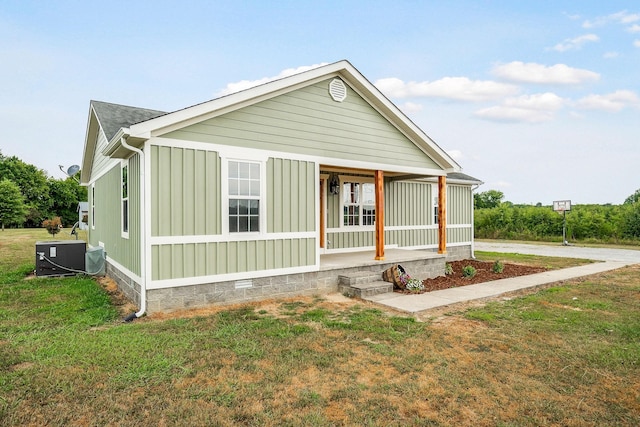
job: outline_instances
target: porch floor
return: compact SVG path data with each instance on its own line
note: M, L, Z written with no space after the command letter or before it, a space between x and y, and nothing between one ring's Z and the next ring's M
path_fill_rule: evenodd
M391 264L428 259L446 258L446 256L433 251L423 250L417 250L399 249L385 249L385 255L384 260L375 260L375 250L355 252L326 254L320 255L320 271L349 268L358 268L378 265L382 266L387 264Z

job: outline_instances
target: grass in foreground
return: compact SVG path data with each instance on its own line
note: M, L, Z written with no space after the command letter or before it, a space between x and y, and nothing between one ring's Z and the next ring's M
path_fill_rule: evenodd
M530 296L497 302L423 322L387 313L368 305L351 302L342 304L309 298L241 306L204 316L166 320L149 318L130 324L121 324L103 291L90 278L24 279L23 260L14 259L14 268L0 272L0 425L214 425L225 426L338 425L423 426L432 425L489 426L600 425L635 426L640 424L640 268L634 266L576 281L565 282Z

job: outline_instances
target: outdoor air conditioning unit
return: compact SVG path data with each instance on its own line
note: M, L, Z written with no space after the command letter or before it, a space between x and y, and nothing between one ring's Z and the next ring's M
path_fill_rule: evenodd
M85 263L86 243L81 240L70 240L68 241L44 241L36 242L36 251L35 255L36 267L36 276L40 277L53 276L62 276L75 275L85 271Z
M98 246L90 248L86 251L85 258L85 262L87 274L91 275L100 276L104 276L106 268L106 253L103 247Z

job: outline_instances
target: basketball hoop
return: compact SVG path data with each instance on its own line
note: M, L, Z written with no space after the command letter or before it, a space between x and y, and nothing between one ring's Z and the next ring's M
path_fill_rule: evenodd
M563 245L565 246L569 245L566 239L566 212L571 210L571 200L565 200L561 201L553 201L553 210L564 216L563 217Z
M569 200L565 200L561 201L554 201L553 204L553 210L562 214L566 211L570 211L571 209L571 201Z

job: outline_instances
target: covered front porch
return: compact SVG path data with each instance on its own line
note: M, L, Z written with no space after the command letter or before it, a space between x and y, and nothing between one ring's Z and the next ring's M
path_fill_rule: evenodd
M320 255L320 271L324 271L349 268L355 269L380 270L380 272L384 271L386 265L400 264L404 265L418 261L431 260L442 260L443 264L446 258L446 254L440 254L434 251L426 250L414 250L394 248L390 249L386 248L384 260L374 260L375 251L369 250L365 250L356 252L336 253L332 253Z
M388 260L390 255L386 253L387 247L424 247L436 244L438 254L447 255L447 187L446 174L409 174L398 172L347 168L325 165L320 165L319 200L319 250L323 257L332 254L334 250L344 255L346 249L365 247L376 248L370 257L376 261ZM385 237L386 231L390 231L389 238ZM408 232L415 232L415 236L410 236ZM386 202L388 195L392 200Z

